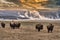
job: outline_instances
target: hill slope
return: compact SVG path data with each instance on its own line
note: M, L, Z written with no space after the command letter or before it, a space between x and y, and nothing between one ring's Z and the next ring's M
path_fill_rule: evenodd
M43 1L39 0L41 1L37 0L29 0L31 1L27 0L0 0L0 8L4 9L5 8L18 8L31 9L39 9L52 8L57 8L55 7L59 8L60 6L59 7L60 3L59 4L60 0L52 0L54 1L50 0L41 0Z

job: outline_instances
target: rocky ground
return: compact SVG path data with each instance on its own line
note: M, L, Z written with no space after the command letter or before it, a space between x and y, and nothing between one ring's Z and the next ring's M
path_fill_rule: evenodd
M35 30L35 25L38 23L34 22L21 22L21 27L18 29L11 29L9 25L9 23L5 22L6 24L6 28L2 28L0 24L0 40L60 40L60 24L58 23L53 23L55 26L53 32L54 33L47 33L46 25L47 27L48 23L44 23L40 22L44 25L44 29L40 31L42 32L37 32L36 28Z

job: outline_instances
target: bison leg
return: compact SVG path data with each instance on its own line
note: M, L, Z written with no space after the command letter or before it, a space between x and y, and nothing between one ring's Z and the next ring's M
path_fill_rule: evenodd
M12 29L15 29L15 27L12 27Z
M5 28L5 26L2 26L2 28Z
M51 28L51 34L53 30Z
M19 30L19 27L18 28Z
M41 29L38 29L38 33L40 30Z
M48 34L50 32L49 28L48 30Z

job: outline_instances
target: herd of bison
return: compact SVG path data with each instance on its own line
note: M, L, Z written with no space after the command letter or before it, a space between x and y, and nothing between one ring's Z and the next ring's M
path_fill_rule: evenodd
M18 22L18 23L13 22L9 22L11 23L9 24L12 29L14 29L18 28L19 29L21 25L22 24ZM39 23L40 24L36 24L35 28L39 33L42 29L43 31L43 25ZM49 23L49 25L47 25L48 34L50 31L52 33L54 26L53 24ZM5 28L5 23L3 22L1 22L1 27L4 28Z

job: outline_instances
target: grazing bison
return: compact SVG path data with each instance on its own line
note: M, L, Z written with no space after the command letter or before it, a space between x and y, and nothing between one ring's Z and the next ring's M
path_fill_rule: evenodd
M43 25L42 24L38 24L37 23L36 28L38 31L38 32L43 29Z
M1 23L2 28L5 28L5 24L6 23L2 22Z
M21 24L18 22L19 23L15 23L15 27L18 28L19 28Z
M15 23L13 22L11 22L10 25L11 28L14 29L15 29Z
M47 26L48 33L53 31L54 25L50 24Z

